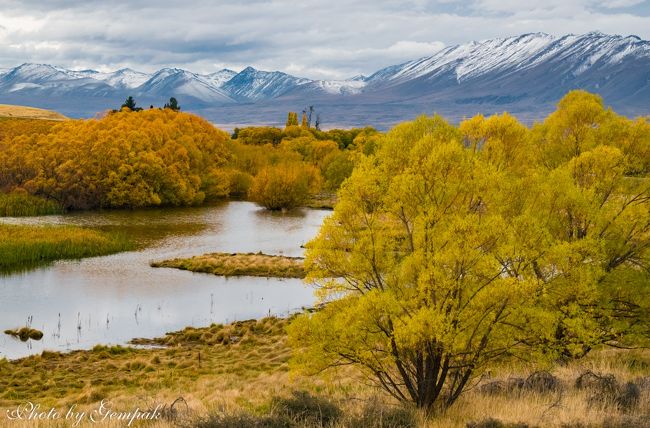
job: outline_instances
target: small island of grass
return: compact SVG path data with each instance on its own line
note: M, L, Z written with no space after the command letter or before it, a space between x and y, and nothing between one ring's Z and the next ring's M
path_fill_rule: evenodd
M297 257L276 256L259 253L212 253L185 259L181 258L149 263L153 267L166 267L197 272L209 273L222 276L248 276L290 278L301 278L305 276L302 259Z
M5 334L10 335L19 339L24 342L29 339L36 340L41 340L43 336L43 332L39 330L28 327L24 327L17 329L9 329L4 331Z

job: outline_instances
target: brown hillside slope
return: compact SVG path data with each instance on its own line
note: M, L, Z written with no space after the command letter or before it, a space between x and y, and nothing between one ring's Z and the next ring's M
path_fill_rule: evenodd
M12 105L0 104L0 117L25 118L34 119L53 120L60 121L67 120L68 118L59 113L54 111L41 109L32 107Z

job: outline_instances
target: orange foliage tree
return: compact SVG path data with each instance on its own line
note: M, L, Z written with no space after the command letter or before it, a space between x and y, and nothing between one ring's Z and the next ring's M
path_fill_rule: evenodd
M69 209L85 209L103 207L138 207L164 205L189 205L203 202L206 195L205 186L213 172L227 162L229 154L226 144L229 136L198 116L166 110L146 110L138 113L117 112L100 119L66 121L54 127L49 134L26 134L0 140L0 187L7 189L23 188L34 194L54 199ZM217 193L213 182L210 197L225 196Z

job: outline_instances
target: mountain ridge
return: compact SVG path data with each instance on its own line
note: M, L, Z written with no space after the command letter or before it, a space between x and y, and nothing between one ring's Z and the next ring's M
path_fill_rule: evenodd
M540 116L550 110L563 94L572 89L584 89L601 94L609 104L629 115L649 114L650 108L650 42L635 36L608 35L600 32L555 36L539 32L509 37L489 39L445 47L431 55L383 68L368 75L339 80L320 80L294 76L280 71L262 71L249 66L238 72L226 68L203 75L179 68L164 68L152 73L143 73L127 68L108 73L91 70L76 71L50 65L26 63L8 70L0 70L0 102L31 104L46 108L57 107L69 116L93 116L102 102L114 104L130 94L143 104L158 104L171 96L177 97L184 108L195 111L221 123L278 122L287 110L301 109L306 105L318 105L333 121L353 125L377 122L388 125L420 113L441 112L454 117L460 114L489 113L504 110L534 115L537 110ZM65 100L77 101L77 111L65 107Z

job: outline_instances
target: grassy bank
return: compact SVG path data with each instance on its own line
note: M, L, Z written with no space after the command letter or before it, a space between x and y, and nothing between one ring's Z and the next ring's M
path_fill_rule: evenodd
M0 224L0 272L11 272L29 268L57 260L66 259L76 259L86 257L98 256L133 249L134 245L124 236L71 226L25 226Z
M14 192L10 193L0 193L0 217L9 217L32 216L58 214L64 213L63 207L54 201L42 198L25 193Z
M650 351L599 350L585 359L545 372L534 366L502 367L478 382L449 410L425 419L423 415L389 399L367 384L362 376L350 367L342 368L334 378L322 373L313 376L289 375L289 358L291 354L285 331L288 320L273 318L201 328L190 328L156 339L134 340L136 344L161 345L165 348L141 349L99 346L91 350L62 354L49 352L15 361L0 360L0 410L11 408L28 400L47 406L63 407L75 404L93 409L101 399L111 399L116 409L153 408L157 404L165 404L168 418L162 424L204 427L399 427L424 426L437 428L560 427L572 428L603 427L645 427L650 413ZM173 401L178 412L170 411Z
M269 255L258 253L212 253L184 259L174 259L151 263L151 267L166 267L225 276L250 276L292 278L303 278L305 275L301 258Z

